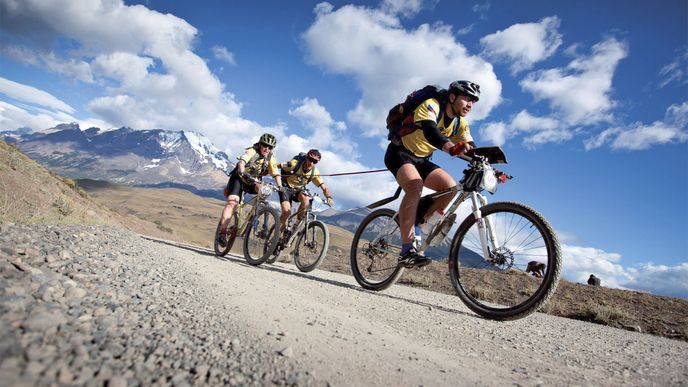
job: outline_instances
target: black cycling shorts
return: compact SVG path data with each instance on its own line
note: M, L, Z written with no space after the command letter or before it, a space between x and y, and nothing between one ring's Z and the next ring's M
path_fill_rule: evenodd
M238 175L236 168L231 172L227 187L230 195L235 195L239 197L241 201L244 192L251 194L257 194L257 192L254 185L248 185L242 182Z
M390 142L385 155L384 161L387 168L391 171L395 178L402 165L407 164L413 164L424 181L431 172L440 168L439 166L430 161L429 157L419 157L414 155L402 145L396 145Z
M299 202L298 198L298 194L303 191L300 189L294 189L285 185L284 186L284 190L278 193L280 201L281 202Z

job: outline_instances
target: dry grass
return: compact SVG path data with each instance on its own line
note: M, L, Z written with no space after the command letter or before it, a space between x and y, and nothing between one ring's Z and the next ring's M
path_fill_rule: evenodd
M149 235L158 236L164 235L152 223L140 218L121 216L91 199L86 192L79 188L75 181L58 175L25 156L22 152L12 145L0 140L0 223L31 224L35 223L58 224L107 224L136 229Z

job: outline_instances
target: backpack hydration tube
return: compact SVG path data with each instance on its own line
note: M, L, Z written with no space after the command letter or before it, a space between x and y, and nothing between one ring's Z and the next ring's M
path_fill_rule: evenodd
M389 112L386 120L388 132L388 140L396 144L401 143L401 137L414 131L417 129L413 123L405 125L404 121L408 116L412 115L416 108L425 100L434 98L440 100L446 96L447 91L436 85L428 85L409 94L403 103L396 104Z

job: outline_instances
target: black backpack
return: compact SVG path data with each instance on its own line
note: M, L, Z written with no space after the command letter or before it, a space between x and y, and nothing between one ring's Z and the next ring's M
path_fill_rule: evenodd
M412 122L408 123L404 122L424 100L434 98L439 100L441 108L448 92L437 85L428 85L420 89L414 91L407 96L404 102L396 105L389 111L386 121L388 132L388 140L396 144L400 144L403 136L417 130L416 126Z
M295 167L290 171L289 172L283 171L283 176L287 176L295 174L301 167L307 156L308 155L304 152L300 152L299 154L294 156L292 159L296 159L297 163ZM307 179L306 185L308 185L311 181L314 175L315 171L315 166L311 169L310 174Z

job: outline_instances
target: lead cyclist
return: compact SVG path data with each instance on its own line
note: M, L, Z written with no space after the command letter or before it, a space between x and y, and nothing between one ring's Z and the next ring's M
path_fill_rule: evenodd
M445 207L452 198L448 194L436 200L424 214L417 214L417 209L424 186L436 191L447 189L457 184L450 174L429 160L435 150L440 150L454 156L462 155L475 146L466 117L480 97L480 86L470 81L461 80L450 84L446 94L442 94L438 97L425 100L412 112L413 120L408 122L415 129L402 137L399 144L390 141L384 158L385 164L405 193L398 212L402 243L402 247L399 258L399 263L409 266L423 267L432 261L417 251L413 243L415 234L420 232L420 227L435 210Z

